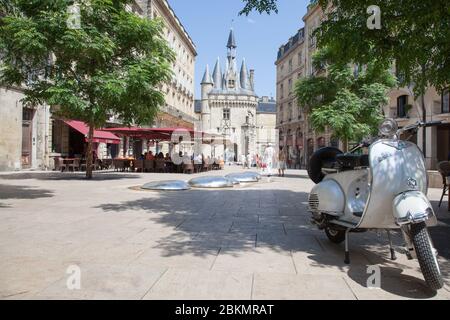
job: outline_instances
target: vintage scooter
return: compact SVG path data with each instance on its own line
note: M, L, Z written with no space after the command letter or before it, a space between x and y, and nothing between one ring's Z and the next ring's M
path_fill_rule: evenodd
M380 126L380 138L374 142L361 144L346 154L337 149L329 147L318 150L311 158L308 174L317 185L311 191L309 197L309 210L312 214L312 222L325 232L328 238L335 243L345 242L345 263L350 264L349 245L349 233L380 229L387 230L392 260L396 259L389 230L400 229L405 240L407 259L417 258L427 285L434 290L442 288L443 282L437 259L437 253L426 227L436 225L437 221L432 206L427 198L427 173L422 152L413 142L399 140L400 134L417 132L418 128L437 125L442 122L418 122L400 129L394 119L386 119ZM358 155L354 153L364 148L369 148L369 155Z

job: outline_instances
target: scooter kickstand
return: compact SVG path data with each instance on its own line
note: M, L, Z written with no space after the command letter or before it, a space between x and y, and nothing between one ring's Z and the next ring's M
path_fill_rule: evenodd
M344 263L346 264L350 264L349 244L349 235L350 229L346 229L345 234L345 256Z
M393 247L391 233L389 230L386 230L388 236L390 249L391 258L390 259L394 261L397 259L394 248Z

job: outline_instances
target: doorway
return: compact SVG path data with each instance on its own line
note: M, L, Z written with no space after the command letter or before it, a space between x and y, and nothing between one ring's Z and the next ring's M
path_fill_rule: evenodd
M34 110L30 108L23 108L22 115L22 149L21 164L23 169L31 168L32 162L32 158L33 136L33 126Z

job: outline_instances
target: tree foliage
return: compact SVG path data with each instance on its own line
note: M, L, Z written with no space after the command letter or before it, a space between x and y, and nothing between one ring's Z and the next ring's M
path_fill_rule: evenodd
M386 65L376 59L371 60L363 67L359 67L346 63L336 62L332 52L327 47L317 51L313 58L313 64L318 73L307 78L300 79L296 85L296 93L299 104L308 111L312 126L317 132L323 132L326 128L330 128L336 137L345 142L351 140L358 140L375 133L382 118L382 106L388 102L387 91L396 85L396 81L389 71ZM326 73L321 71L326 68Z
M118 115L125 125L146 123L152 120L158 109L164 102L164 95L159 89L160 85L171 78L171 64L174 59L174 54L162 36L163 25L160 20L142 18L126 10L129 0L101 0L79 1L80 15L80 28L72 28L67 22L70 17L68 12L69 0L1 0L0 11L3 16L0 25L0 50L1 54L0 77L0 86L23 86L26 98L25 103L33 105L44 103L55 106L53 111L61 117L82 120L90 126L89 151L92 144L92 133L94 128L102 127L110 115ZM88 152L88 169L92 153Z
M374 57L396 65L397 74L401 76L401 86L413 84L414 93L418 96L423 93L427 86L435 86L439 91L449 86L450 80L450 1L446 0L330 0L317 0L324 10L332 3L334 10L327 10L327 17L316 31L319 46L326 46L335 52L336 58L342 61L354 61L361 64L366 64ZM260 0L246 1L246 5L243 11L247 14L253 10L261 12L269 12L276 11L276 0L269 2ZM381 29L368 29L367 24L368 15L367 8L372 5L378 5L381 11Z
M278 13L277 5L276 4L277 0L243 0L244 3L245 1L245 6L241 12L239 13L240 15L244 14L247 15L254 10L259 11L257 12L262 13L264 12L268 14L272 12Z

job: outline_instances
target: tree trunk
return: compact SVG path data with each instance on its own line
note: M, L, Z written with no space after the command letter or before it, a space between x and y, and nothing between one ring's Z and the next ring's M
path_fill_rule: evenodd
M86 178L88 179L92 179L93 163L93 154L92 149L93 151L93 144L94 126L91 124L89 124L88 143L86 158L87 159L86 164Z
M348 151L348 139L346 138L342 140L343 144L344 153L347 153Z

